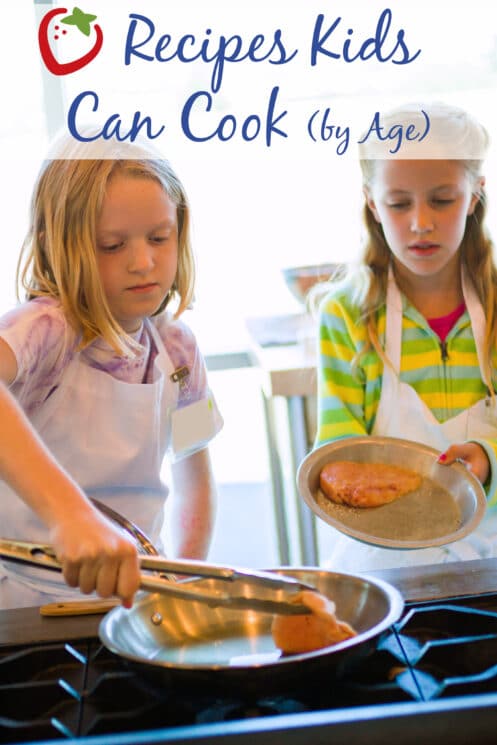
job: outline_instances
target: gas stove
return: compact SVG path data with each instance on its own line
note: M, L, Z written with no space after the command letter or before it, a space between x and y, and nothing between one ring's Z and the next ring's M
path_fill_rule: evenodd
M287 690L285 686L270 695L234 692L186 691L158 688L101 645L95 633L98 620L79 620L67 625L47 618L49 633L45 635L33 609L0 613L0 743L52 743L75 738L83 745L123 745L127 743L193 743L197 745L267 745L282 742L299 745L352 742L384 745L386 738L395 738L404 744L458 743L495 743L497 734L497 566L483 562L470 562L446 569L420 568L403 575L401 570L380 574L412 597L401 619L381 636L365 656L353 660L341 671L323 669L311 680ZM461 594L436 600L421 599L427 592L442 594L455 584L464 589L470 578L476 594ZM24 633L2 634L2 617L12 623L11 613L23 618ZM31 625L33 640L28 643L22 638Z

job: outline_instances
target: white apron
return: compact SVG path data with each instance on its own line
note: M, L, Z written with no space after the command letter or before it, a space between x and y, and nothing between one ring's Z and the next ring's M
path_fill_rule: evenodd
M144 384L126 383L82 362L78 353L68 366L58 388L32 418L32 423L53 455L90 497L96 497L134 522L158 545L163 519L163 510L168 490L159 477L163 460L171 439L171 416L177 405L179 383L171 378L174 366L153 323L147 319L146 323L158 352L154 364L153 382ZM60 582L59 576L47 571L8 563L8 581L0 582L0 607L16 607L46 602L48 596L66 596L77 592ZM47 530L35 514L4 482L0 482L0 499L2 503L2 536L47 543ZM216 405L211 402L210 408L217 415ZM0 575L7 567L0 563Z
M497 438L497 408L484 398L458 415L442 423L438 422L430 410L410 385L400 381L401 342L402 336L402 299L391 270L388 283L386 306L386 354L393 366L384 365L380 400L372 435L402 438L425 444L443 452L453 443L461 443L472 439ZM340 534L331 556L326 565L334 569L346 571L359 571L484 558L497 555L497 510L489 509L477 530L463 540L441 547L413 550L396 550L374 547ZM471 322L483 381L488 385L484 375L483 356L483 343L485 323L483 310L472 285L463 274L463 295Z

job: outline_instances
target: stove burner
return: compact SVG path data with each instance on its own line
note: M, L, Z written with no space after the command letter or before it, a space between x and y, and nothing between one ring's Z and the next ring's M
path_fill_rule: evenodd
M204 710L200 712L196 718L196 723L205 723L246 719L264 716L272 716L280 714L291 714L309 710L304 704L294 699L283 697L275 697L273 698L264 698L252 701L228 700L218 700Z
M175 742L174 732L184 729L192 733L198 725L221 725L252 720L274 722L280 716L288 715L284 722L317 714L332 716L337 712L338 721L345 721L349 709L352 722L355 711L382 711L416 702L464 701L463 697L473 697L477 703L479 694L493 694L497 703L497 597L492 601L486 596L484 610L474 607L475 598L459 603L414 606L363 655L347 662L337 678L336 669L319 668L313 678L298 686L261 695L251 687L240 693L238 689L224 692L188 691L173 684L158 687L92 639L70 644L42 644L30 647L0 648L0 743L35 742L99 735L107 745L115 745L119 733L166 729ZM309 742L314 737L309 729Z

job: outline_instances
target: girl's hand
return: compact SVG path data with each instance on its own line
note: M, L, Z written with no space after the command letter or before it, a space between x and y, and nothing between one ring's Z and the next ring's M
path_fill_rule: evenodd
M438 462L448 466L458 460L462 461L471 472L479 479L482 484L486 482L490 474L490 463L487 455L485 451L479 444L472 442L451 445L446 451L439 456Z
M136 547L132 539L95 510L91 509L90 513L82 519L73 519L69 525L65 521L51 530L50 537L58 559L62 563L64 579L70 587L77 587L86 594L96 591L98 595L105 598L114 595L119 596L126 607L131 607L134 595L139 585L139 567Z
M0 475L36 514L49 530L50 541L63 568L64 578L69 586L80 588L83 593L97 592L102 598L117 594L128 607L139 585L139 568L136 547L132 539L95 509L80 488L59 465L40 439L17 402L2 382L12 379L16 369L13 353L6 353L0 340L0 468Z

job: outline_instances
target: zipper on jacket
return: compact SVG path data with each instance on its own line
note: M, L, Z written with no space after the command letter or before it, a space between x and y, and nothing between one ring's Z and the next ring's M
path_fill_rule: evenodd
M445 341L440 341L441 357L442 364L443 370L444 392L445 398L445 419L449 418L448 417L448 407L447 403L448 397L448 387L447 366L447 362L449 358L448 350L447 346L447 342Z

